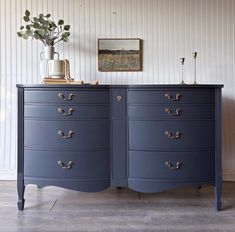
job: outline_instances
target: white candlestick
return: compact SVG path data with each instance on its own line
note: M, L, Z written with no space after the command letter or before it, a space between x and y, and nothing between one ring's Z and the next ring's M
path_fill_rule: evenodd
M180 58L181 70L181 84L185 84L184 79L184 67L183 69L184 66L185 58Z
M192 55L193 55L194 63L194 84L197 84L196 79L196 62L197 52L193 52Z

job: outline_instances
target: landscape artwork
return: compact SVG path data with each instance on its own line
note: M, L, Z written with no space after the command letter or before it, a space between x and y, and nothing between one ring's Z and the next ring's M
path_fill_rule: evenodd
M101 71L105 72L120 71L141 71L142 69L141 58L142 54L141 53L141 40L139 39L98 39L98 70Z

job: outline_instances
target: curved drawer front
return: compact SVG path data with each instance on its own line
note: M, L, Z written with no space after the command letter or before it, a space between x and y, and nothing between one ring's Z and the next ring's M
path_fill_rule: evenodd
M24 101L27 103L57 103L61 104L64 103L68 104L87 103L104 103L108 104L109 102L109 91L107 90L77 90L73 91L72 89L71 91L60 89L62 90L40 91L35 90L31 91L25 91L24 96Z
M214 155L213 151L186 152L155 152L133 151L129 151L129 178L144 178L167 179L183 180L198 179L205 179L214 178Z
M45 105L37 105L25 104L24 112L25 116L25 118L30 118L59 119L88 119L97 118L95 119L109 118L109 106L95 105L72 105L68 106L64 105L49 105L51 106Z
M214 102L214 91L212 90L188 90L190 91L177 89L175 90L167 90L167 89L163 91L150 91L152 90L145 91L129 90L128 93L128 102L132 104L154 104L169 103L173 104L182 103L194 103L209 104L213 104Z
M110 178L109 152L108 150L98 151L45 151L25 150L24 163L24 172L26 177L31 177L54 178L63 178L86 179L99 179ZM58 164L59 160L63 162L63 164Z
M128 106L129 112L129 118L144 119L167 119L171 120L180 119L212 119L214 116L214 107L211 105L178 105L170 106L166 104L164 105L130 105Z
M197 148L198 149L210 148L214 146L214 121L188 121L129 121L129 148L139 150L157 150L168 149L168 150L180 148L189 149Z
M40 149L81 149L85 148L92 149L100 149L109 147L109 120L103 120L81 121L47 121L25 120L25 147L30 147Z

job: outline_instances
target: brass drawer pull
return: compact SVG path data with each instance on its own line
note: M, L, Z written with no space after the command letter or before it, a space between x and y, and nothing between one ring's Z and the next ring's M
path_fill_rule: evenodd
M169 114L167 115L174 116L179 116L181 111L181 109L177 108L175 111L175 113L172 113L172 110L168 108L165 108L165 112Z
M74 132L73 131L69 131L67 135L65 135L65 133L60 130L59 129L58 134L59 136L64 139L72 138L72 134L74 134Z
M175 98L173 98L171 94L167 93L165 93L165 97L169 100L174 101L179 101L181 96L181 94L180 93L176 93Z
M168 168L174 170L178 170L183 166L182 163L181 163L178 161L177 161L175 166L171 163L168 161L166 161L165 164Z
M178 131L176 131L175 136L170 132L169 131L165 131L165 135L169 137L167 138L174 139L179 139L181 137L182 133Z
M58 108L58 112L62 113L64 116L68 116L72 115L72 114L74 110L73 108L69 108L68 112L66 113L64 109L60 108Z
M69 94L67 99L66 97L65 97L63 93L58 93L58 97L63 99L65 101L71 101L75 95L72 93Z
M67 169L71 169L74 164L74 162L73 161L69 161L67 165L65 165L65 163L63 161L59 160L58 163L59 166L65 170Z
M116 96L117 101L121 101L122 100L122 96Z

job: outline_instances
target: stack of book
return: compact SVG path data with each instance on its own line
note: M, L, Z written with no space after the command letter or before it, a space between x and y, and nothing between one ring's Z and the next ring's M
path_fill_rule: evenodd
M53 78L45 77L42 82L44 84L73 84L88 85L98 85L99 83L98 81L86 82L82 81L84 80L76 81L74 79L70 78L71 79L59 78Z
M70 84L71 80L63 78L53 78L45 77L42 82L44 84Z
M98 81L86 82L82 80L80 81L74 81L76 80L72 81L71 80L70 84L75 84L88 85L99 85L99 82Z

